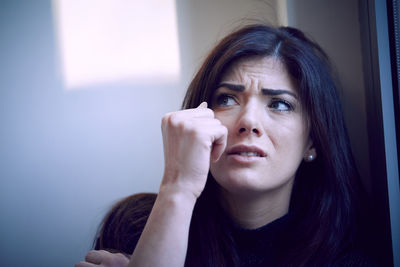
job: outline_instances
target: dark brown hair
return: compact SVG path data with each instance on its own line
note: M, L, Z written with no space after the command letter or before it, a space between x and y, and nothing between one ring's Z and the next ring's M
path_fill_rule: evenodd
M156 198L156 194L148 193L142 193L129 196L117 202L106 215L99 229L95 240L94 249L98 250L100 249L112 252L120 252L128 255L132 254L143 230Z
M317 160L308 164L303 162L298 169L291 198L290 211L295 217L294 222L284 239L287 240L284 255L279 261L281 266L323 265L331 261L352 244L357 206L358 174L355 167L338 95L336 86L331 74L331 68L328 58L321 48L297 29L286 27L273 27L258 24L244 27L226 37L211 51L191 83L183 102L182 108L194 108L204 101L209 103L225 70L239 59L250 57L274 57L281 61L296 83L300 101L310 121L310 134L318 154ZM222 222L221 215L223 211L215 204L218 185L210 174L204 191L198 200L193 214L186 266L238 266L237 256L232 239Z

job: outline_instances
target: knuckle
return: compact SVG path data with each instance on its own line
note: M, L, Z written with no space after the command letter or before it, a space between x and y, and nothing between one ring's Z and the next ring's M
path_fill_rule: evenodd
M174 121L174 126L180 130L185 131L189 129L190 129L190 127L188 123L184 121L180 121L180 120L178 121Z
M180 123L182 123L182 120L181 120L179 115L176 113L172 113L168 118L167 124L170 126L175 127L179 126Z
M162 123L163 125L168 124L170 123L171 119L171 118L173 115L173 113L169 113L165 114L162 118Z
M91 255L95 253L93 250L90 250L90 252L89 250L85 256L85 261L89 261L89 260L91 256Z
M169 114L165 114L162 118L161 120L161 124L164 125L167 123L169 116Z
M171 129L171 128L175 128L179 122L179 120L175 114L174 113L171 113L164 115L162 118L161 128L164 130Z

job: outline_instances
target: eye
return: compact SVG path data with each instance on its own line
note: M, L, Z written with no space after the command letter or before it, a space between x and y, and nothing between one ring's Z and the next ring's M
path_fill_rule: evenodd
M287 101L282 99L272 99L271 104L270 102L269 108L270 108L276 111L282 112L286 112L294 110L293 105Z
M231 95L227 94L220 94L216 99L216 106L224 107L229 106L235 105L237 103L235 97Z

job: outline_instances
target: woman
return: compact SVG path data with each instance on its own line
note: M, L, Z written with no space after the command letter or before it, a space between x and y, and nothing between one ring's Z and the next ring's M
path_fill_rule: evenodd
M162 121L165 163L165 169L160 189L144 229L130 259L124 258L121 266L364 266L369 263L358 255L356 226L359 203L358 198L360 187L346 131L336 88L331 75L327 57L320 47L294 28L284 27L276 28L263 25L249 25L227 36L211 52L190 85L183 103L183 110L165 115ZM94 263L117 258L113 253L91 251L86 261Z

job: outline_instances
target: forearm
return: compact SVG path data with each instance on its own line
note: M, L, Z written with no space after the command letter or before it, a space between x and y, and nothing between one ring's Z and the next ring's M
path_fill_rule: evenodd
M210 166L210 161L219 159L225 148L227 137L227 129L214 116L214 112L207 108L207 103L203 102L198 108L179 111L166 114L162 120L162 126L165 164L164 176L161 184L159 193L148 220L130 261L129 266L158 266L171 266L175 267L184 265L187 251L190 224L195 203L205 186Z
M129 267L138 266L183 266L185 261L187 249L189 231L190 223L194 206L196 199L192 194L188 194L184 192L179 192L171 187L167 186L161 186L157 199L141 236L129 263Z

